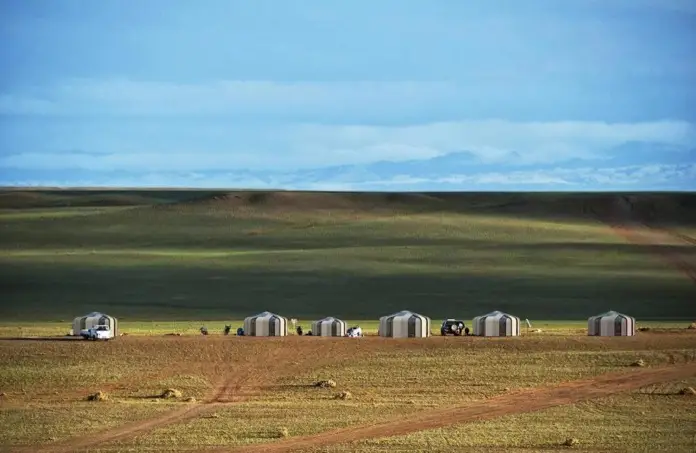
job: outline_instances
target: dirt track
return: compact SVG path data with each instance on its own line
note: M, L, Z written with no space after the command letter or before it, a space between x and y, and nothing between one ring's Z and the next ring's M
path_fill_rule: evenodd
M217 380L218 384L210 391L206 399L200 403L182 403L182 407L160 414L152 418L133 422L108 430L96 433L87 437L72 438L58 443L34 447L22 451L26 451L46 453L68 453L118 440L123 440L160 427L187 420L221 405L242 401L244 397L241 393L242 388L254 390L259 388L267 381L269 376L285 371L290 372L297 366L301 364L299 356L290 356L287 351L276 348L270 348L268 356L256 363L269 363L267 372L263 372L252 364L245 368L237 368L233 370L225 367L213 371L217 376L231 376ZM282 352L284 358L279 357Z
M376 424L329 431L315 435L293 438L276 442L236 448L223 448L205 451L212 452L249 452L280 453L315 448L367 439L403 435L419 431L444 427L460 423L489 419L514 414L536 411L605 396L663 382L682 379L696 375L696 363L651 369L640 369L630 372L606 374L592 379L573 381L554 386L520 391L476 402L469 403L465 406L447 408Z
M611 227L614 232L629 242L646 246L666 263L680 271L696 285L696 263L687 259L680 253L664 249L663 245L676 241L679 245L696 246L696 239L662 226L655 222L646 223L643 219L637 218L629 202L618 197L605 215L596 215L602 221ZM696 256L690 251L689 256Z

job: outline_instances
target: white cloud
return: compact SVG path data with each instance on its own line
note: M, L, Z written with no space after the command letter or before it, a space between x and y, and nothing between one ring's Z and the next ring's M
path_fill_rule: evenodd
M298 127L291 135L291 141L308 144L311 150L351 149L358 155L368 154L376 157L386 150L406 158L412 156L431 157L458 151L470 151L487 161L499 161L508 159L516 152L521 160L529 162L550 162L576 157L590 157L600 155L604 150L632 141L650 142L680 146L696 146L696 127L689 122L671 121L636 123L573 122L522 123L499 120L474 121L447 122L401 127L308 125ZM399 147L404 147L416 151L412 153L403 153Z
M196 84L137 81L126 79L74 79L50 88L42 88L43 93L5 94L0 96L0 113L7 114L26 113L47 114L168 115L205 115L250 113L302 113L327 111L353 110L368 107L392 111L401 108L417 108L424 105L432 105L448 100L457 90L457 86L447 82L412 81L284 82L257 80L225 80Z
M372 179L350 178L338 181L331 178L301 181L294 181L292 176L259 177L229 173L210 175L190 173L186 174L175 174L163 172L147 172L105 181L95 174L93 178L77 180L41 180L11 179L6 175L0 179L0 184L20 186L83 187L184 187L217 188L309 190L355 191L360 190L425 190L434 189L465 190L480 187L499 187L504 190L508 187L536 187L541 190L626 190L639 188L643 190L659 189L696 190L696 164L686 165L665 165L594 168L590 167L569 169L561 167L550 170L536 170L507 172L488 172L465 174L456 173L430 178L408 175L400 175L387 179Z
M209 131L216 138L204 144L197 135L178 139L176 130L163 130L161 140L168 145L160 148L149 148L143 142L157 143L157 136L136 136L130 140L127 135L112 131L112 137L95 131L90 134L103 142L76 142L72 148L98 152L87 153L66 151L48 152L20 150L0 156L0 168L56 170L65 169L144 171L151 169L164 172L173 171L238 170L289 170L319 168L335 165L365 164L383 160L396 162L413 159L427 159L460 151L470 151L486 162L508 162L543 163L560 162L574 157L585 158L602 157L607 149L632 141L672 145L680 148L696 146L696 127L690 123L675 121L636 123L571 122L521 123L499 120L450 122L397 127L317 125L304 124L262 127L245 134L244 130L226 131L224 125Z

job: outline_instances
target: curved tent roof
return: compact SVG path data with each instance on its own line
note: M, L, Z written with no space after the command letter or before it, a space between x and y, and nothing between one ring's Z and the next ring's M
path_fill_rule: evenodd
M92 328L99 325L107 325L113 333L116 338L118 335L118 321L115 317L96 311L83 316L79 316L74 319L72 325L72 334L75 336L79 336L81 330Z
M287 336L288 319L284 317L264 310L264 312L245 318L244 323L244 327L245 335L250 336Z
M634 317L611 310L610 311L588 318L588 335L593 336L635 336L635 319Z
M480 336L516 336L520 335L520 318L515 316L497 310L487 314L475 317L472 322L473 326L473 335Z
M382 316L379 321L379 335L385 337L403 338L412 337L426 337L430 336L431 320L429 317L406 310L389 315Z
M347 327L347 323L340 319L332 317L327 317L310 323L313 336L327 336L342 337L346 335Z

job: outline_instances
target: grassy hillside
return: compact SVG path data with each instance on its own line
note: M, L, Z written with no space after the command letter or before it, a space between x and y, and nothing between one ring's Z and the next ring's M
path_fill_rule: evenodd
M371 319L393 311L409 308L437 318L445 316L469 317L498 308L532 319L580 319L607 309L626 311L644 319L696 318L695 285L655 256L650 246L628 243L591 215L606 208L614 194L390 194L144 190L140 191L9 191L0 193L0 285L3 295L0 318L7 320L62 320L86 311L104 310L126 320L236 319L265 309L297 317L336 315L352 319ZM662 218L689 231L694 220L694 195L665 194L641 197L642 203ZM692 254L687 245L671 244L662 247Z

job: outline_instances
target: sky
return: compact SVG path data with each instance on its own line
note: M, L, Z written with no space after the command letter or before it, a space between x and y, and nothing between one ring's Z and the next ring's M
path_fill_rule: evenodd
M202 187L364 190L696 190L696 0L330 0L204 0L198 3L185 0L27 0L0 2L0 162L0 186Z

